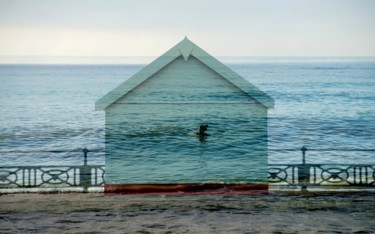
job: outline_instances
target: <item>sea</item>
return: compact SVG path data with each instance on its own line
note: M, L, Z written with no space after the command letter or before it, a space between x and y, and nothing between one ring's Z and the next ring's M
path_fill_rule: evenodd
M247 80L271 96L275 101L275 108L268 110L268 163L301 163L302 158L301 147L306 146L306 163L353 164L375 164L375 57L218 57L219 60ZM94 111L94 105L96 101L140 70L155 59L155 57L0 57L0 166L53 165L79 165L83 163L82 149L88 148L88 164L105 164L104 130L105 118L103 111Z

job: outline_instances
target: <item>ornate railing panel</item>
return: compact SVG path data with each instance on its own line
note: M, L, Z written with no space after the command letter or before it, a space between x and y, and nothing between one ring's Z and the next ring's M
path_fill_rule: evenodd
M358 186L375 186L375 164L310 164L306 163L306 151L358 151L375 152L374 149L351 150L345 149L307 149L304 145L301 149L302 153L302 164L269 164L268 179L270 184L284 185L301 186L302 189L306 189L309 186L322 186L326 185L328 186L335 185Z
M309 167L310 177L309 184L314 185L331 185L329 184L345 185L366 186L375 185L375 165L365 165L361 164L345 165L341 165L339 164L333 165L310 164Z
M298 165L278 164L269 164L268 171L268 182L271 183L282 185L294 185L298 184Z
M27 188L36 187L76 187L85 187L100 186L104 185L104 179L105 169L104 165L84 165L80 166L26 166L4 167L0 167L0 188L16 188L23 187Z
M355 164L348 165L346 164L269 164L268 180L270 184L286 185L307 186L330 185L340 185L363 186L375 186L375 165Z

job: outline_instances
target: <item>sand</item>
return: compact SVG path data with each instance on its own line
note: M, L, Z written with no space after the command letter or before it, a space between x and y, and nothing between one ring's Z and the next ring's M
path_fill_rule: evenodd
M357 194L298 194L272 193L268 195L157 195L106 195L102 193L65 193L55 194L20 193L16 194L4 194L0 196L0 233L375 233L375 193Z

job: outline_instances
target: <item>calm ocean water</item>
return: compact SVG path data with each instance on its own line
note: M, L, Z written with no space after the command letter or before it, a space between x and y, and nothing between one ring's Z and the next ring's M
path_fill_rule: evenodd
M301 159L300 149L303 145L315 149L345 149L345 151L334 150L330 151L312 151L307 153L307 163L375 163L375 152L357 151L346 151L358 149L375 149L375 58L221 58L219 59L232 69L275 99L275 108L269 111L269 163L299 163ZM48 58L34 60L29 58L20 61L24 64L5 64L4 60L0 59L0 88L0 165L35 165L82 164L82 154L77 152L53 153L40 152L53 150L72 151L86 148L104 151L104 112L94 111L94 103L100 98L143 67L153 59L148 58L120 59L86 58L82 60L75 58L64 58L48 64L52 60ZM90 153L89 163L104 163L104 153ZM289 152L285 149L296 149Z

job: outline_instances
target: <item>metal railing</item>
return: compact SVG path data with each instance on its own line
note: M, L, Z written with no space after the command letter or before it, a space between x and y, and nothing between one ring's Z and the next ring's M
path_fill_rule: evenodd
M100 186L104 185L104 174L105 170L104 165L86 165L82 166L20 166L0 167L0 188L16 188L22 187L26 188L35 187L65 186L72 187L74 186L79 187L85 187Z
M306 163L306 151L308 151L307 147L302 147L302 164L268 164L268 183L276 185L297 186L304 190L311 186L330 186L334 185L347 186L375 186L375 164L310 164ZM87 165L87 158L90 151L85 148L82 150L83 154L83 165L76 165L36 166L6 166L0 167L0 189L19 188L43 188L82 187L84 192L91 187L100 187L104 186L105 180L105 165ZM375 150L365 150L374 152Z
M47 188L82 187L84 192L90 187L100 187L104 186L105 165L88 165L87 163L88 149L85 148L82 150L83 154L83 165L59 165L37 166L6 166L0 167L0 189L23 188ZM61 153L66 151L46 151L50 153Z
M270 164L269 166L268 179L269 183L284 185L290 185L307 187L308 186L335 185L362 186L375 186L375 165L359 164Z
M302 164L269 164L268 173L268 182L271 184L283 185L300 186L302 190L306 190L308 186L338 186L336 185L345 186L375 186L375 164L312 164L306 163L306 153L307 149L304 145L301 149L302 153ZM367 151L375 152L375 150L341 150L342 151ZM314 150L316 151L332 151L332 149L327 150ZM308 149L313 150L315 149Z

